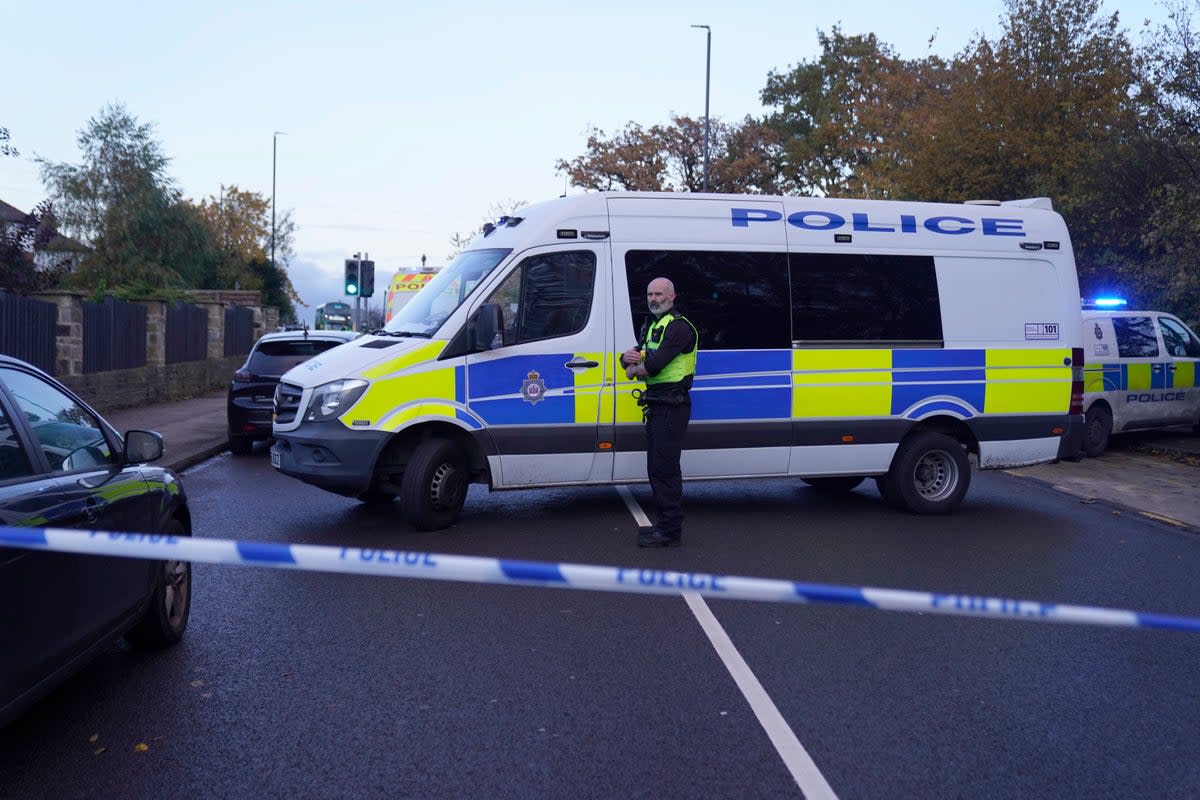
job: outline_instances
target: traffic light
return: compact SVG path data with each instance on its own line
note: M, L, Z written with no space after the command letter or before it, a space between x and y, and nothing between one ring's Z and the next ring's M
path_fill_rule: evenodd
M345 272L344 291L347 296L360 296L360 261L355 259L345 259Z
M364 260L360 262L359 287L359 293L361 297L367 298L373 296L374 290L374 262L370 260Z

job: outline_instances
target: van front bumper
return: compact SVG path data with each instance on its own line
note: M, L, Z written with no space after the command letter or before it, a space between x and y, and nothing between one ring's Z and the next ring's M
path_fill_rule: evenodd
M339 495L355 497L368 490L378 455L390 436L386 432L363 430L350 431L337 422L306 424L298 430L286 433L277 433L270 454L272 466L282 473Z

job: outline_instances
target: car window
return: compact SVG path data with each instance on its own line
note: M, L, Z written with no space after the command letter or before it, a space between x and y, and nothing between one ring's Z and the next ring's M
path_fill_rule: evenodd
M248 364L249 372L258 375L281 375L293 367L323 352L339 345L344 342L311 339L307 340L286 340L261 342L251 355Z
M1159 322L1164 342L1169 355L1180 357L1200 358L1200 343L1195 334L1179 322L1171 318L1159 317Z
M0 374L21 411L29 422L35 436L53 471L63 471L116 463L118 459L111 449L98 419L63 391L37 376L17 370L3 369Z
M1113 317L1113 323L1117 340L1118 354L1120 358L1155 357L1159 355L1159 348L1156 330L1153 319L1149 317Z
M0 481L31 475L32 471L26 452L17 438L11 422L0 408Z

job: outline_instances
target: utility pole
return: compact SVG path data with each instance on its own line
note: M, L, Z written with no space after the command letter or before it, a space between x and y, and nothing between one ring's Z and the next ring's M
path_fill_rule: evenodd
M708 192L709 158L710 124L709 106L711 63L711 28L707 25L692 25L693 28L702 28L706 30L706 70L705 93L705 119L703 165L703 191Z
M277 150L277 139L279 135L286 135L286 132L274 131L273 136L272 182L271 208L272 212L271 223L270 248L270 263L273 268L275 265L276 223L276 172Z

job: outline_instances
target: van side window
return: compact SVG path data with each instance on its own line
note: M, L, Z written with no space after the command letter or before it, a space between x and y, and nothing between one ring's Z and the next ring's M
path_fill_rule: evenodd
M595 254L589 251L579 251L536 255L522 261L493 293L487 302L498 304L501 310L502 345L506 346L531 341L570 335L583 330L590 316L596 268Z
M1149 317L1129 317L1115 316L1112 320L1114 326L1118 349L1118 355L1122 358L1155 357L1159 356L1159 348L1156 330L1153 319Z
M793 337L798 344L826 344L830 343L883 344L911 343L927 346L942 346L941 312L933 257L923 256L790 253L791 273Z
M1163 317L1158 318L1163 340L1169 355L1180 357L1200 358L1200 341L1194 333L1174 319Z
M634 339L650 316L646 303L646 287L653 278L666 277L674 283L680 312L698 329L700 350L791 349L786 255L782 252L722 252L687 250L631 250L625 256L626 276L634 328L629 334L630 340Z

